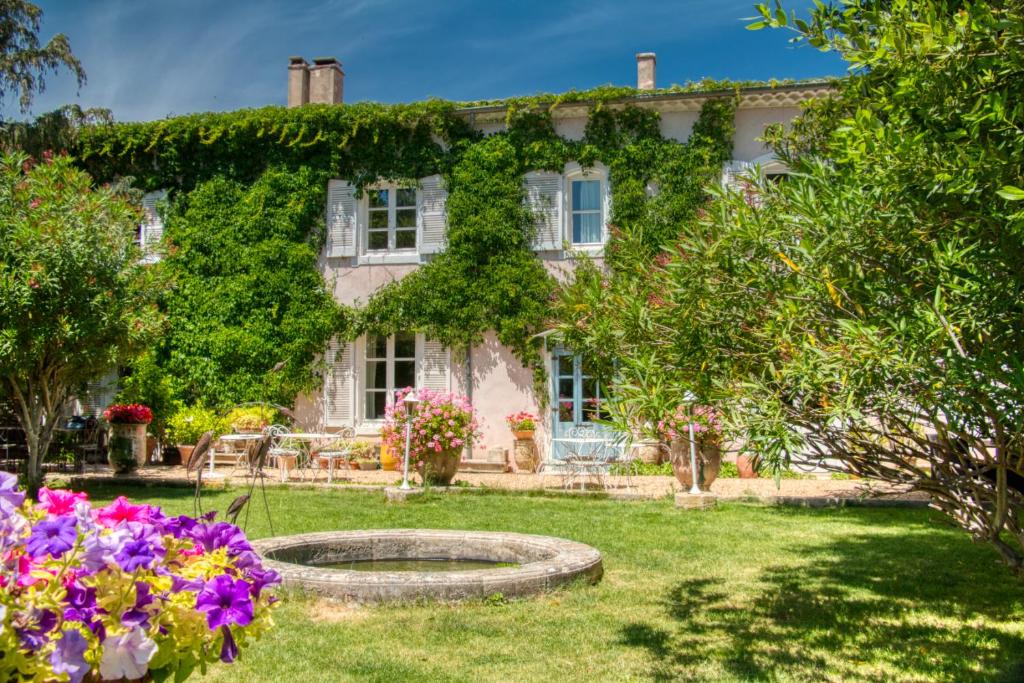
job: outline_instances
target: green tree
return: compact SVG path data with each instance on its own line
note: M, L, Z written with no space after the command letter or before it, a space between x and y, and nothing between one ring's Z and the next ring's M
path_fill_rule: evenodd
M630 359L656 357L670 368L674 381L662 390L677 400L684 389L727 407L734 431L776 471L795 457L834 458L861 475L928 492L931 500L977 539L990 543L1014 571L1024 575L1024 212L1021 206L1024 164L1024 15L1020 2L847 0L835 6L820 5L804 20L775 7L758 7L762 18L751 27L791 27L797 40L840 53L852 68L831 99L811 105L790 132L771 130L768 136L793 173L778 186L752 174L743 186L724 192L701 219L683 225L662 266L651 269L652 289L664 297L637 315L619 315L603 323L604 333L627 341L620 347ZM646 321L657 334L645 335L638 321Z
M155 297L160 288L158 271L143 265L133 237L141 215L137 207L109 187L92 189L90 176L75 167L70 157L56 157L37 164L24 155L11 154L0 157L0 383L0 394L13 402L28 443L27 486L32 492L42 484L42 464L67 402L80 387L127 359L150 340L162 321L155 307Z
M40 45L38 35L42 10L36 5L25 0L0 0L0 102L12 93L17 93L19 105L23 112L28 110L35 94L45 91L45 76L47 72L54 72L63 67L68 69L75 75L79 87L85 84L86 75L81 63L72 53L68 39L64 34L56 34L44 45Z

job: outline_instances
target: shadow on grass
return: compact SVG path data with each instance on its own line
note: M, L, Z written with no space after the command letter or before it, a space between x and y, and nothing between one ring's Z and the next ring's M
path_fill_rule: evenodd
M673 585L663 606L671 625L632 622L620 630L620 643L645 650L654 662L649 675L656 680L739 678L770 679L843 680L884 679L1017 681L1024 672L1024 636L1016 625L1024 611L1024 588L995 562L984 546L972 546L955 533L932 533L897 535L854 535L821 545L800 545L789 550L802 564L764 567L753 584L738 586L725 579L694 578Z

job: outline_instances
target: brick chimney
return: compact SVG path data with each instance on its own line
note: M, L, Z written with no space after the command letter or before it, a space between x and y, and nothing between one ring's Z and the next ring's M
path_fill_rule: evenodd
M288 108L299 106L309 102L310 92L310 81L309 66L305 59L299 56L293 56L289 58L288 75L288 91L287 104Z
M655 69L656 71L656 55L652 52L636 53L637 69L637 89L642 90L654 90L656 86Z
M309 103L341 104L343 100L344 73L341 68L341 64L335 57L323 57L313 59L313 64L309 69Z

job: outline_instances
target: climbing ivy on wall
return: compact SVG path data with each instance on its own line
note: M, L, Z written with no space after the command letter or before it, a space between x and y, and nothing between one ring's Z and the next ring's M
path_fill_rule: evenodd
M315 384L314 359L333 333L350 339L365 331L413 329L459 349L478 343L489 329L542 379L543 371L534 334L542 330L553 309L556 282L530 248L533 219L524 202L523 174L531 169L561 171L569 161L608 166L612 200L613 238L605 253L612 271L624 266L619 243L652 258L705 201L703 189L731 156L735 96L707 99L687 143L661 138L657 111L608 101L638 92L609 89L568 95L519 98L509 104L507 131L485 137L474 131L452 103L312 105L294 109L270 108L178 117L157 122L90 125L78 130L70 152L101 182L130 176L138 187L171 190L166 236L170 255L165 261L177 284L164 298L173 331L150 359L164 369L182 400L221 404L270 397L282 402ZM354 311L335 305L319 272L317 258L322 241L325 187L329 178L345 178L361 189L378 180L411 181L441 173L449 189L447 247L426 265L382 289ZM555 134L551 111L565 101L593 102L583 140L568 140ZM287 360L284 371L269 373L278 360Z

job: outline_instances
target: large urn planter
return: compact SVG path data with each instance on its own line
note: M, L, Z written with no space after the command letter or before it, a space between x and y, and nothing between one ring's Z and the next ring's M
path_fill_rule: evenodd
M388 444L381 444L380 449L380 462L382 470L393 471L401 471L401 459Z
M147 461L146 424L138 423L111 423L110 428L110 444L125 444L121 449L130 452L135 461L136 466L143 466Z
M517 436L514 445L513 456L517 472L533 472L537 469L539 459L535 442L533 438L533 432L527 432L530 436L526 438L522 438L518 436L521 432L514 432Z
M707 491L718 476L721 468L721 450L719 446L707 444L698 444L696 453L697 475L697 484L701 491ZM693 476L691 471L690 444L689 439L674 439L671 444L671 462L674 474L681 485L687 489L691 488L693 484Z
M179 454L179 464L185 465L187 466L191 458L193 452L196 444L188 445L177 444L176 448Z
M458 470L461 458L462 449L450 449L439 453L435 453L425 457L422 463L417 464L416 469L423 483L427 485L440 486L449 486Z
M736 457L736 464L739 478L744 479L758 478L758 474L755 466L756 458L751 455L741 454Z

